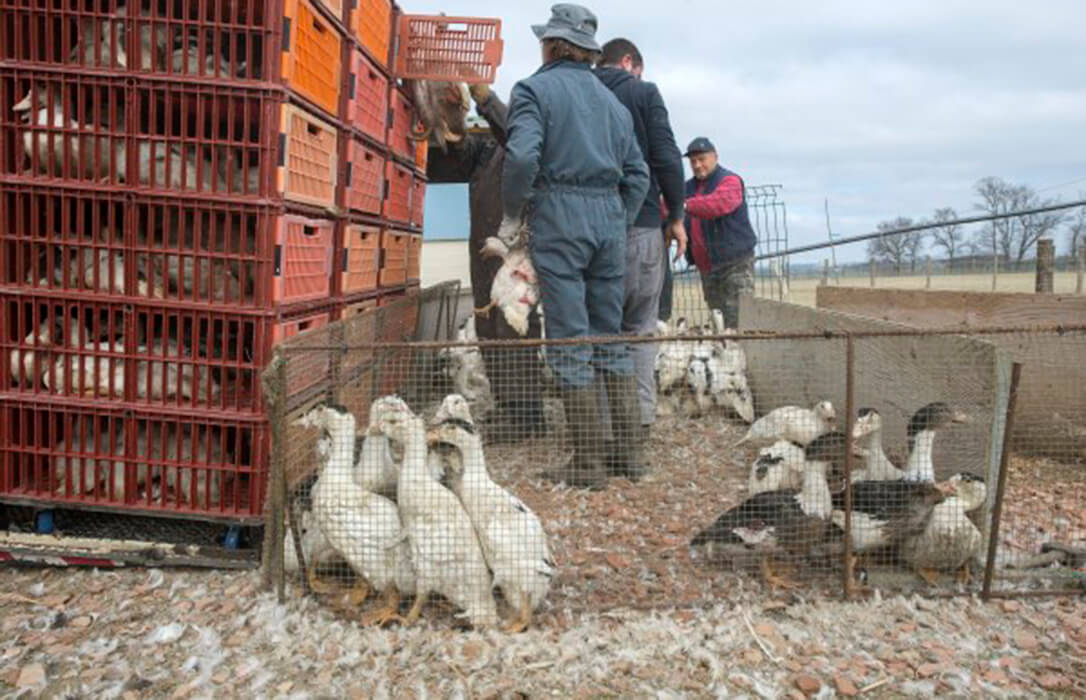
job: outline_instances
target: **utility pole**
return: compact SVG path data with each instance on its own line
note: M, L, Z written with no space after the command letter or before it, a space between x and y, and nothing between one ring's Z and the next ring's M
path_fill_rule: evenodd
M830 248L833 273L836 285L840 286L840 275L836 259L834 242L835 236L831 229L828 205L828 197L824 201L824 207L828 239L831 244Z

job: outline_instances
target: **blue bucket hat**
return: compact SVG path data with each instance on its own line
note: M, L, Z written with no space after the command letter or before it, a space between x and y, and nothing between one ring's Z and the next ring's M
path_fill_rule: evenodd
M589 10L581 5L561 3L552 6L552 14L546 25L533 25L532 29L539 40L552 39L562 39L581 48L591 51L600 52L600 47L595 38L598 25L597 17Z

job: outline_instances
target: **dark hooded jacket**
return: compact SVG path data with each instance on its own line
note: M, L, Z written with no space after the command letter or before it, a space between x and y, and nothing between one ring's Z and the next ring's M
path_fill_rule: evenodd
M502 263L501 258L484 258L479 252L487 238L497 232L502 219L502 172L505 154L507 106L492 92L488 98L476 106L476 112L489 123L490 133L469 133L459 144L449 144L445 153L435 147L430 150L427 175L431 184L469 183L470 231L469 248L470 274L475 309L489 305L492 282ZM540 361L534 349L503 350L488 348L482 352L493 392L499 404L525 421L542 420L541 407L542 378ZM508 325L501 311L494 309L487 314L475 316L476 334L481 339L512 339L522 337ZM539 338L542 334L538 311L530 314L527 338Z
M594 73L616 96L631 114L637 142L650 170L650 182L647 196L634 224L639 227L659 227L664 219L659 202L662 193L670 221L683 219L683 195L684 179L681 153L675 141L667 110L660 92L654 83L641 80L627 71L613 67L597 67Z

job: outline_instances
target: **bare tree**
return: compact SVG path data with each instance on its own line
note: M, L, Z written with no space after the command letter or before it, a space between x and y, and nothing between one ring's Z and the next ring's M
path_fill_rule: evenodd
M948 270L953 270L955 258L963 252L968 252L964 228L961 224L951 223L960 217L952 207L946 207L935 210L932 221L935 226L931 231L933 246L941 248L946 252Z
M1021 263L1033 249L1037 240L1055 230L1065 218L1060 212L1048 212L992 221L975 238L979 248L988 253L997 253L1009 262ZM1056 199L1041 199L1029 185L1014 185L996 177L988 177L978 181L975 188L980 200L976 205L977 209L993 215L1004 214L1047 206L1056 203Z
M893 220L882 222L877 227L877 231L888 234L868 241L868 254L870 259L876 262L893 265L897 274L902 274L906 263L910 263L915 270L916 257L918 256L923 237L919 232L892 234L890 232L914 226L913 220L906 217L898 217Z

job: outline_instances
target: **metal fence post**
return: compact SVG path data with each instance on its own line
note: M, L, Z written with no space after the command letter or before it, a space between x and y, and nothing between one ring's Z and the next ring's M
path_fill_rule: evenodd
M1038 239L1037 246L1035 293L1052 293L1054 289L1053 271L1054 259L1054 243L1052 239Z
M998 478L992 513L982 591L982 600L988 601L991 597L991 590L998 544L1000 525L1007 475L1019 382L1022 364L1015 362L1012 366L1008 400L1004 423L1003 439Z
M1083 294L1084 290L1084 277L1086 277L1086 243L1081 243L1077 251L1076 280L1076 294Z
M845 409L846 415L845 426L844 495L845 499L843 589L845 599L849 601L853 597L855 578L851 532L853 503L852 496L851 478L853 459L853 428L855 416L855 363L854 340L851 332L845 335L846 345Z
M926 270L926 282L925 289L931 289L932 272L932 260L930 255L927 255L925 264Z

